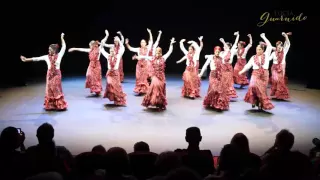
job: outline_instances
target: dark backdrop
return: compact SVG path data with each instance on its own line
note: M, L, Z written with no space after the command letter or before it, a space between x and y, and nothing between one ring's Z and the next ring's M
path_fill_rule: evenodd
M290 79L299 79L311 81L312 73L316 72L319 64L317 46L317 40L319 31L318 24L317 12L312 10L312 4L302 3L294 5L277 1L254 1L254 3L244 3L244 1L193 1L189 0L179 1L140 1L107 0L103 1L78 1L72 2L46 1L41 3L24 2L18 6L7 5L9 13L2 12L2 16L5 22L3 39L9 39L3 43L7 49L3 54L7 56L3 59L1 70L1 84L21 85L27 80L45 76L47 68L45 62L24 63L20 61L19 56L23 55L27 57L41 56L47 53L49 43L60 43L60 34L64 31L67 48L76 47L87 47L90 40L101 40L104 36L104 30L109 29L110 37L107 42L111 43L117 31L121 31L125 37L130 39L131 46L138 47L141 39L148 39L146 28L151 28L155 42L159 30L163 31L160 45L166 53L168 49L170 38L175 37L177 42L174 46L174 51L167 63L167 73L180 73L184 72L185 64L175 64L183 55L179 47L179 40L184 39L198 41L198 36L204 36L204 47L201 54L200 65L204 64L204 54L212 54L214 45L221 45L218 39L222 37L226 40L233 43L235 38L233 34L236 30L240 32L240 40L248 41L247 33L251 33L253 37L253 45L248 54L248 59L254 54L257 43L262 40L259 35L264 32L273 45L278 40L284 40L280 32L294 32L291 38L291 48L287 56L287 74ZM70 53L66 52L62 62L61 67L64 76L77 75L85 75L88 63L88 54L79 52ZM306 21L300 22L268 23L262 27L257 26L260 16L265 12L272 14L288 11L290 15L303 13L308 16ZM126 49L124 56L124 73L134 73L136 61L131 60L133 53ZM106 61L102 56L101 61L104 74L106 71Z

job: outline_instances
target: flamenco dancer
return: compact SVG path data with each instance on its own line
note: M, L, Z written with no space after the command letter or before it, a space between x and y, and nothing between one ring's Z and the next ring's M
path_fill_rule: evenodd
M149 42L151 45L150 51L149 52L149 56L153 56L153 47L156 47L154 48L158 47L159 43L162 33L161 29L160 31L159 29L157 38L154 44L152 41L153 39L152 37ZM148 67L148 79L147 79L150 86L151 82L151 78L153 73L153 69L152 65L150 61L147 61Z
M107 30L105 31L106 35L106 36L101 42L100 50L102 54L107 60L108 66L108 70L106 74L107 81L106 90L103 98L107 98L111 101L114 101L114 104L118 106L125 106L126 104L126 94L123 92L120 78L120 74L119 70L120 62L125 50L124 46L120 41L119 37L115 37L114 40L115 42L116 40L119 45L118 55L116 52L114 48L110 48L110 54L105 51L103 47L109 35L108 31Z
M234 34L236 37L235 42L232 47L232 44L228 42L225 42L223 38L220 38L220 40L223 44L223 48L224 50L220 55L222 58L222 63L223 61L222 68L222 82L227 84L226 85L227 89L227 93L230 99L232 98L236 98L238 97L236 91L234 87L233 73L233 69L232 64L234 55L237 53L236 47L239 40L239 32L235 32Z
M136 56L133 58L140 59L144 59L151 60L151 63L153 67L154 72L152 78L151 84L146 95L145 95L143 100L142 105L148 108L152 107L156 107L160 110L165 110L166 108L167 103L166 94L166 86L165 69L165 65L166 61L171 54L173 50L173 43L174 45L176 39L172 38L170 44L170 46L168 52L164 55L162 55L162 49L159 47L153 47L153 54L156 55L152 57L148 56Z
M137 64L136 67L136 82L134 90L134 92L138 94L138 95L142 95L146 93L148 89L149 85L148 80L149 72L150 72L147 60L143 59L139 59ZM148 28L147 30L149 34L149 43L147 46L146 40L142 39L140 43L140 48L134 48L129 45L129 39L126 39L125 42L126 45L129 50L138 54L138 56L148 56L151 49L152 41L153 43L153 38L150 30Z
M274 108L274 106L269 99L267 95L267 88L269 77L269 70L268 72L269 64L269 60L271 55L272 47L270 41L266 38L264 33L263 32L260 36L265 42L266 43L260 42L260 43L256 48L256 55L252 56L248 62L245 66L238 74L242 74L247 71L248 71L252 66L253 70L248 90L244 99L245 101L246 102L252 104L252 107L258 106L259 110L270 110Z
M67 104L67 103L64 99L64 95L62 90L60 65L62 58L64 55L66 48L66 44L64 40L64 33L62 33L61 36L61 42L62 46L60 52L58 52L59 48L59 44L51 44L49 47L49 54L47 55L41 56L39 57L27 58L23 56L20 57L23 62L38 61L44 61L47 63L48 71L47 69L46 84L46 89L44 107L45 110L66 110L68 105Z
M97 97L98 96L99 96L102 91L102 82L101 84L102 78L101 70L100 57L100 51L99 42L97 41L92 40L89 44L89 47L91 48L71 48L70 47L69 52L77 51L81 52L85 52L89 54L89 58L90 62L88 67L86 75L86 79L85 88L90 88L90 93L95 93Z
M188 52L185 48L183 44L185 42L185 38L180 41L180 48L183 52L185 55L184 57L180 59L177 63L181 63L182 61L186 60L186 68L183 74L183 78L184 84L182 90L182 96L184 97L188 97L192 99L197 98L195 97L200 97L200 84L201 82L199 77L198 76L199 59L201 50L202 48L203 44L202 42L200 47L196 42L192 41L187 42L191 44L188 49ZM199 39L201 43L202 41L202 37L200 37Z
M289 91L286 85L285 77L286 57L290 47L290 41L288 35L291 35L291 33L282 33L282 34L285 38L285 42L278 41L276 44L276 51L274 51L271 55L270 60L273 60L273 64L271 70L272 74L271 81L271 96L274 96L275 99L284 100L289 99Z
M223 60L221 56L220 57L221 48L217 45L214 49L214 55L206 55L205 58L207 59L199 75L197 76L201 77L209 64L210 66L210 70L209 85L208 89L207 94L204 99L203 104L206 108L212 108L218 110L228 110L229 108L229 97L227 93L227 84L222 82L222 78Z
M118 54L118 53L120 46L118 42L119 41L114 41L114 44L105 44L104 47L110 48L114 48L116 54ZM124 80L124 76L123 65L123 58L121 58L119 68L120 76L121 84ZM116 33L119 34L121 40L120 41L121 44L124 44L124 38L123 34L119 31Z
M249 81L246 74L239 75L239 71L241 71L247 63L246 58L247 53L252 46L252 38L251 34L248 34L249 40L250 40L248 45L246 47L246 42L242 41L239 41L238 45L237 56L237 61L234 68L234 73L233 75L234 83L240 85L240 88L244 88L242 87L245 86L249 84Z

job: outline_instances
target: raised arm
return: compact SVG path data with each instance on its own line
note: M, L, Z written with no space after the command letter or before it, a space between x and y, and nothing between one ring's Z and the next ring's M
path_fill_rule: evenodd
M201 70L199 75L197 76L201 77L202 77L202 76L204 72L207 68L211 61L212 59L213 61L213 55L205 55L206 60L207 59Z
M237 46L239 39L239 32L238 31L233 34L237 37L236 38L235 41L232 47L230 48L232 49L236 49L237 47Z
M126 39L125 42L126 47L132 52L139 53L139 48L135 48L130 46L129 43L129 39Z
M125 47L124 46L122 42L121 44L121 40L117 37L114 39L117 41L119 41L119 48L118 57L119 55L118 59L122 59L121 58L123 55L125 51Z
M185 42L185 39L182 39L180 42L180 47L181 51L185 54L184 55L188 54L188 52L185 47L183 43Z
M184 56L178 61L175 62L178 64L186 60L187 58L187 56Z
M285 33L283 32L282 34L285 38L284 48L284 52L288 53L286 52L288 52L291 45L288 35L291 35L291 33Z
M201 36L197 39L199 39L200 45L200 52L203 48L203 43L202 39L203 41L203 36Z
M248 62L244 67L239 73L239 75L240 75L247 71L253 66L254 60L254 56L252 56Z
M157 38L154 44L153 43L153 47L158 47L159 43L162 33L161 29L158 34Z
M224 39L222 38L219 39L220 41L223 45L223 47L227 47L227 45Z
M89 53L91 49L89 48L69 48L68 52L71 52L76 51Z
M268 56L270 56L272 51L272 46L269 40L266 38L265 33L263 33L260 35L263 40L265 41L266 45L265 55ZM266 58L269 59L269 58L270 57Z
M166 61L169 56L170 56L173 51L173 45L175 42L175 38L172 38L170 44L170 46L168 52L164 55L163 56L164 60Z
M120 32L122 31L118 31L117 34L119 34L120 38L120 40L121 44L124 44L124 37L122 33Z
M106 37L105 35L104 39L101 40L101 45L100 43L99 49L102 55L107 59L108 59L109 55L110 54L106 52L104 48L105 42L107 41L109 34L108 30L105 30Z
M153 45L153 37L150 29L147 29L149 36L149 40L147 48L148 52L147 50L148 54L152 49Z
M245 48L245 52L243 53L247 54L248 50L252 47L252 38L251 34L246 35L249 37L249 43Z
M187 43L192 45L190 46L193 46L195 49L196 53L200 53L201 49L199 45L194 41L190 41Z
M62 57L64 54L66 50L66 44L64 38L64 33L62 33L61 36L61 44L62 46L60 50L59 55L60 56Z

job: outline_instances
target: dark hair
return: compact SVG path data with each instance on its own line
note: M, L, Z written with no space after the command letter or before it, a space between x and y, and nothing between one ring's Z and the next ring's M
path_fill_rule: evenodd
M39 141L39 143L44 142L48 142L46 143L52 142L52 140L54 136L54 129L52 125L48 123L43 123L37 130L37 137Z
M106 150L102 145L98 145L93 147L92 152L97 153L106 153Z
M106 154L107 159L106 162L107 162L106 171L109 173L113 173L118 175L121 174L125 174L129 173L130 165L129 158L127 153L123 148L117 147L113 147L109 149Z
M243 41L239 41L239 44L243 47L247 44Z
M149 145L145 142L142 141L140 142L135 143L134 148L134 152L149 152L150 150Z
M163 152L160 154L159 155L155 163L155 166L157 170L158 175L165 175L172 170L173 170L180 167L182 165L181 162L180 156L176 153L171 151L166 151L168 152Z
M54 51L56 52L54 53L58 53L59 49L59 45L57 44L51 44L49 47Z
M284 44L280 41L277 41L276 44L276 46L280 46L278 45L282 46Z
M15 149L17 139L18 131L15 127L8 127L2 130L4 131L1 132L0 139L0 151L1 149L2 148Z
M188 143L199 142L203 139L202 138L200 130L198 127L189 127L186 131L186 136L185 138Z
M190 47L194 50L196 49L191 45L188 47Z
M237 146L238 148L246 153L249 153L250 151L248 138L242 133L238 133L236 134L235 134L231 140L231 144Z
M232 46L233 45L229 42L226 42L226 44L230 49Z
M281 130L276 136L276 138L277 146L285 150L289 150L293 147L294 141L294 135L289 131L285 129Z

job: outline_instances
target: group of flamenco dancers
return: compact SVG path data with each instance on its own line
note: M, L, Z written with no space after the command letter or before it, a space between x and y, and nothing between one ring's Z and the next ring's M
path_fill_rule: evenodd
M251 104L253 108L257 106L261 110L270 110L275 108L267 94L267 88L269 81L269 62L273 60L271 82L271 96L277 99L289 99L289 94L285 79L285 74L286 56L290 46L290 42L288 37L292 33L281 33L285 38L284 42L278 41L274 48L263 32L260 36L265 42L260 42L256 48L256 54L251 57L247 63L246 56L248 51L252 45L252 38L250 34L248 36L250 40L248 45L243 41L239 41L239 32L235 32L236 39L233 45L231 43L225 42L223 38L220 39L223 45L223 49L219 46L215 46L212 55L205 55L206 61L201 70L200 74L198 74L200 54L203 47L202 37L199 37L200 45L194 41L188 41L189 47L187 51L184 46L185 39L180 40L180 47L185 56L176 63L180 63L186 60L186 68L183 74L183 78L184 84L182 88L182 96L191 98L192 99L200 97L200 91L201 77L209 65L211 70L210 73L208 90L203 102L203 106L219 110L228 110L230 99L238 97L233 84L238 84L242 87L249 84L248 91L245 96L244 101ZM106 89L103 97L113 101L115 105L126 106L126 95L123 91L121 83L124 78L122 57L125 51L124 43L130 51L137 53L132 59L138 61L136 67L136 81L134 92L140 95L144 95L142 105L148 108L156 108L160 110L165 110L167 105L166 92L166 88L165 67L166 61L173 51L174 38L171 39L169 49L167 53L163 54L162 50L158 45L162 33L160 30L157 39L154 43L151 31L147 29L150 37L148 44L145 39L140 41L140 48L130 47L128 38L125 41L121 32L117 32L120 37L114 36L114 44L105 44L109 36L109 32L105 29L105 37L101 42L97 41L91 41L88 48L70 48L68 52L79 51L88 53L90 61L86 76L86 82L85 87L90 88L90 92L98 96L102 91L102 80L100 58L101 53L107 60L108 70L106 74L107 82ZM64 40L64 35L62 32L61 37L61 42L62 46L59 52L59 44L49 45L49 54L44 56L29 58L21 56L21 60L25 62L30 61L45 61L48 66L44 107L47 110L66 110L68 105L64 99L64 95L62 90L60 64L66 49L66 44ZM250 81L247 78L246 73L251 67L253 70ZM233 70L232 64L235 54L237 57L237 62ZM110 48L109 53L105 51L105 47Z

